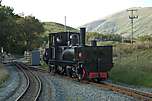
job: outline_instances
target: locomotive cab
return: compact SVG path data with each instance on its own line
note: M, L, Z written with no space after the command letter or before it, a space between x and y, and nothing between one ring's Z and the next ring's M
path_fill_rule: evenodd
M70 45L73 46L78 46L79 44L79 36L77 34L74 34L70 35Z

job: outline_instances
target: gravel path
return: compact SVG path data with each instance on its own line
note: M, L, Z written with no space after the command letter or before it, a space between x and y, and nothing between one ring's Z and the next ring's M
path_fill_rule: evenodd
M8 64L4 66L7 68L7 69L9 73L9 77L10 76L8 80L3 84L2 83L2 87L0 89L0 101L15 101L15 100L22 91L24 90L25 86L26 85L24 85L26 81L23 73L18 71L16 67L14 66L12 66Z
M52 76L49 74L45 74L44 76L45 82L49 83L51 88L51 98L50 96L51 101L137 101L131 97L126 96L121 94L115 93L114 92L99 88L89 84L83 84L76 81L68 80L61 78L63 77L57 76Z

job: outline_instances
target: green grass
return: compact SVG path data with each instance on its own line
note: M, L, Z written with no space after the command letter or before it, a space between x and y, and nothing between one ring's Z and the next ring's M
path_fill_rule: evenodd
M129 84L137 85L141 86L152 87L152 49L135 49L130 53L127 54L123 53L126 55L122 55L118 57L115 59L114 60L114 66L110 73L110 75L111 79L115 82L121 82Z
M5 69L3 65L0 64L0 88L2 84L9 78L9 74L7 70Z
M43 61L41 61L41 66L39 66L43 69L48 70L49 69L47 64Z

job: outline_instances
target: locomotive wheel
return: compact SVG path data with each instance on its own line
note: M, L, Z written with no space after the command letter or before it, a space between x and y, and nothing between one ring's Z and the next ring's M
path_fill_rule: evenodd
M58 66L58 73L62 75L65 73L65 67L61 66Z
M76 70L73 66L72 73L72 78L76 78L77 77L76 72Z
M102 78L97 78L97 83L100 83L101 79Z
M82 74L78 74L78 81L81 81L82 79Z
M54 76L57 71L57 65L53 65L55 66L52 66L51 71L52 74L53 72Z
M52 66L49 65L49 71L51 74L52 68Z
M86 72L84 68L79 68L78 71L78 75L77 73L78 79L78 81L80 81L84 79L86 79Z
M92 79L92 82L100 83L101 79L102 78L96 78Z
M65 65L63 68L62 66L62 69L61 74L64 75L65 75L66 69Z
M49 67L49 71L50 73L54 73L55 72L54 68L55 69L54 65L52 66L51 64Z
M65 74L70 77L72 77L72 69L67 67L65 71L66 71Z

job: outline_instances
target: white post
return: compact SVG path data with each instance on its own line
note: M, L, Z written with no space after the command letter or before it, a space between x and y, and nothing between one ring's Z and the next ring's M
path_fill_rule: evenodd
M1 49L1 53L5 52L4 51L2 46Z
M66 26L66 15L64 21L65 19L65 25L64 28L65 26L64 30L66 32L67 31Z

